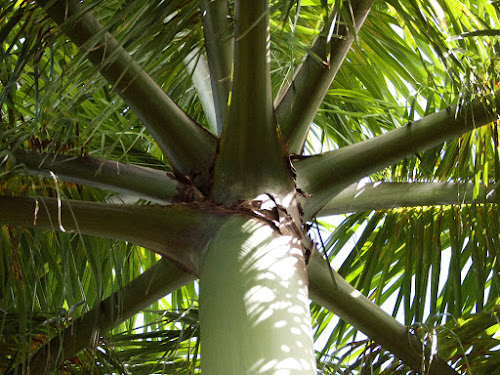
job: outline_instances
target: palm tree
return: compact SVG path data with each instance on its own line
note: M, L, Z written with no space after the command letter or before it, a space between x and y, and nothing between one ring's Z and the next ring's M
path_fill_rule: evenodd
M362 373L489 374L499 370L500 356L497 349L500 276L499 180L500 162L497 134L499 5L481 0L425 0L375 2L371 0L227 1L223 0L121 1L38 0L7 2L0 4L1 81L0 208L1 236L0 323L0 368L3 373L44 374L53 370L75 373L198 373L211 374L339 374Z

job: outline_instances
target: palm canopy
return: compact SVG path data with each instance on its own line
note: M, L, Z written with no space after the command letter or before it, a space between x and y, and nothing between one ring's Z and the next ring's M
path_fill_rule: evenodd
M401 2L361 0L327 1L101 1L10 1L0 4L1 81L0 208L1 236L1 371L13 373L48 367L74 372L199 373L198 289L191 283L197 276L200 251L210 240L208 233L234 211L253 209L240 201L253 200L261 191L280 198L279 207L289 208L290 216L319 243L309 263L311 310L320 373L405 373L429 370L433 373L491 373L499 367L498 326L500 228L497 188L500 180L498 137L498 36L500 7L494 2L445 0ZM318 253L324 252L339 273L328 269ZM335 226L325 217L340 214ZM375 307L383 304L388 314Z

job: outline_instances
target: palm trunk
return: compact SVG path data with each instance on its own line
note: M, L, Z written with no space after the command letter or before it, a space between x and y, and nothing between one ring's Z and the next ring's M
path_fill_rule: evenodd
M227 221L215 235L206 249L200 269L200 319L203 344L202 370L204 375L297 374L304 375L316 373L308 295L307 273L300 242L292 236L281 235L276 229L260 221L235 215Z

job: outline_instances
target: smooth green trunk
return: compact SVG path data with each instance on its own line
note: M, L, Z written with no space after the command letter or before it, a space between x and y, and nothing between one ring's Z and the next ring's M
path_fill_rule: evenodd
M200 319L203 344L202 369L204 375L251 375L296 375L316 374L308 294L307 273L300 242L291 236L283 236L274 228L260 221L235 215L222 226L208 245L200 267Z

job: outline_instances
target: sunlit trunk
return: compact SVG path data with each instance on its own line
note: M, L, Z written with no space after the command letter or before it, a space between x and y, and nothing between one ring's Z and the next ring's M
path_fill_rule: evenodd
M291 236L283 236L274 228L262 222L240 216L234 216L217 232L207 248L200 270L200 315L202 342L202 371L204 375L270 374L283 375L302 374L315 374L316 370L311 327L306 269L299 241Z

